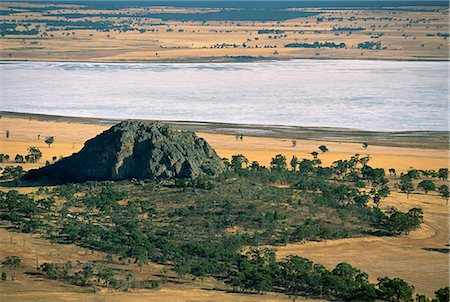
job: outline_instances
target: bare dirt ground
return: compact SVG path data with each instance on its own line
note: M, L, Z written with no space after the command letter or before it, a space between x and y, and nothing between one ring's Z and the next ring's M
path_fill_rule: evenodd
M448 252L449 234L449 209L444 200L437 195L412 194L407 200L405 194L393 193L383 202L382 207L394 206L404 211L414 207L421 207L424 212L424 225L418 230L406 236L398 237L378 237L360 238L292 244L278 248L277 256L281 257L291 254L302 256L327 266L332 267L341 262L347 262L368 273L372 281L381 276L399 277L414 285L417 291L433 296L435 289L449 285L449 256ZM437 251L437 249L447 250L447 253Z
M401 9L345 9L335 10L315 8L297 10L316 13L311 16L283 21L205 21L189 21L185 22L150 18L133 18L132 14L136 14L152 11L156 12L205 13L215 11L206 8L201 11L194 8L140 8L116 10L113 13L121 16L107 16L112 11L104 10L93 10L73 5L45 12L29 11L29 7L43 8L45 4L2 2L0 8L13 13L0 16L0 20L8 24L19 24L18 30L24 30L24 25L28 25L27 30L35 29L40 25L39 32L31 34L8 34L0 38L0 60L65 61L116 62L231 61L236 60L309 58L322 59L384 59L407 60L448 60L448 8L440 7L407 8ZM65 29L69 26L49 26L48 23L55 20L76 22L88 20L94 22L104 21L113 22L116 27L107 31L84 28ZM285 47L290 43L313 43L322 42L346 43L345 48L299 48ZM357 45L366 42L381 42L379 49L362 49ZM79 18L72 17L66 18L65 14L81 14ZM276 32L262 33L257 32L266 28ZM122 24L127 24L125 31Z

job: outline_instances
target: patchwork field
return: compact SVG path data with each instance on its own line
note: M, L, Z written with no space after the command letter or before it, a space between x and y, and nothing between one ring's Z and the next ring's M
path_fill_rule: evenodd
M226 61L265 59L284 59L303 58L326 59L385 59L408 60L448 60L448 6L377 8L342 8L338 9L285 7L250 10L233 7L222 9L211 7L192 7L152 6L115 8L113 14L109 8L93 7L68 4L50 4L2 2L0 8L5 12L0 19L4 23L0 46L0 59L7 60L119 62Z

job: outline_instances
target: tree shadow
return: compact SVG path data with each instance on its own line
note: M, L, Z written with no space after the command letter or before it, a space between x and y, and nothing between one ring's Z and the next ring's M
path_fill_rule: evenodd
M450 253L450 249L448 248L437 248L427 247L425 248L420 248L423 250L437 252L448 254Z

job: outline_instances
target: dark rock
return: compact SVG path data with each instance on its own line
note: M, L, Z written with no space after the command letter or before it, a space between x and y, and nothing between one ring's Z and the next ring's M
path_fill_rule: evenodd
M56 183L79 182L91 180L153 179L158 178L195 178L201 176L218 176L224 169L224 165L212 147L204 139L197 137L194 132L178 131L163 123L129 120L116 125L92 139L86 142L82 150L49 166L29 171L22 180L43 181L51 181Z

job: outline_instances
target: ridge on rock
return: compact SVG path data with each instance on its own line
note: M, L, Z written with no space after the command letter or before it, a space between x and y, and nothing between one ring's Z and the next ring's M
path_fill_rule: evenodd
M47 180L58 183L79 182L94 180L151 179L158 178L195 178L201 176L218 176L224 169L223 163L214 150L204 139L197 137L195 133L188 131L179 131L164 123L128 120L114 126L92 139L88 140L80 151L51 165L30 171L21 179L34 181Z

